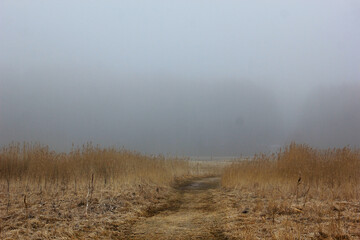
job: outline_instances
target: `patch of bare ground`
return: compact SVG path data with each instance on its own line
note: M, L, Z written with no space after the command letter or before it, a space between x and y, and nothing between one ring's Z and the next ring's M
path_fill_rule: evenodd
M180 183L176 187L174 193L169 200L164 206L159 206L155 209L149 208L149 214L145 216L133 225L131 234L127 237L130 239L227 239L222 228L222 220L224 217L219 205L215 202L215 196L220 193L219 182L220 179L216 177L209 177L205 178L197 178Z

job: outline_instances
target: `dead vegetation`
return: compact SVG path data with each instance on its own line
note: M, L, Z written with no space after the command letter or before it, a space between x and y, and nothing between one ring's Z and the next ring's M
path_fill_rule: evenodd
M219 177L197 177L183 182L175 187L175 191L168 203L170 204L164 208L158 208L152 215L133 225L131 239L159 239L163 240L168 239L227 239L224 235L222 229L222 222L223 216L220 214L222 206L214 202L214 197L219 194Z
M225 189L222 196L223 205L227 207L228 216L225 225L230 237L244 239L266 238L283 239L360 239L360 151L346 147L341 149L316 150L306 145L292 144L275 154L269 155L256 155L252 160L239 161L227 167L224 171L222 179L222 185Z
M154 204L167 201L174 180L188 175L190 170L188 161L174 158L168 160L163 156L144 156L139 153L123 149L107 148L100 148L89 143L79 148L75 148L69 153L58 153L49 150L49 147L38 144L22 144L14 143L2 149L0 156L0 179L1 183L0 196L0 239L48 239L53 238L80 239L99 238L103 239L116 238L124 238L132 222L147 213L147 209Z
M2 150L0 156L1 187L0 192L0 239L360 239L360 154L359 150L347 148L340 149L318 150L305 145L292 144L276 154L268 155L255 155L253 159L241 160L233 163L189 161L161 156L146 156L128 150L111 148L102 148L88 144L67 153L57 153L42 145L25 143L24 145L12 144ZM221 186L218 178L211 177L222 173Z

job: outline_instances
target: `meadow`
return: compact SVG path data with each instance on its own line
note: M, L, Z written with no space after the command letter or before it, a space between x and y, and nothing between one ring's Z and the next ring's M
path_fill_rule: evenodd
M69 153L57 153L45 145L28 143L12 143L2 149L0 155L0 239L7 239L360 239L360 150L347 147L339 149L316 149L304 144L292 143L274 154L261 154L245 159L238 159L231 161L195 161L159 155L148 156L121 148L104 148L88 143L79 147L74 147Z
M323 150L315 149L305 144L292 143L274 154L260 154L246 160L240 160L225 168L222 177L222 186L232 192L224 203L229 206L226 227L232 235L242 239L270 238L275 239L360 239L360 151L349 147L328 149Z
M88 143L80 147L75 147L68 153L58 153L49 149L46 145L26 143L12 143L1 150L0 155L0 179L1 183L0 196L0 239L22 239L81 238L85 239L92 238L124 238L126 234L126 224L146 213L148 206L160 200L166 199L171 190L171 185L177 179L190 174L189 162L185 160L174 158L169 159L162 156L146 156L134 151L112 148L102 148ZM125 228L119 231L114 230L114 219L125 222Z

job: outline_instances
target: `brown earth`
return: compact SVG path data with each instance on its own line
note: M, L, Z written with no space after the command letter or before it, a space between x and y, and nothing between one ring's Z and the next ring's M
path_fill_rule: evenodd
M139 219L131 228L129 235L129 239L227 239L222 230L221 218L223 219L219 206L214 200L214 196L219 194L220 188L220 178L216 177L203 178L193 179L182 183L175 187L176 191L166 204L162 206L154 208L149 208L146 216Z

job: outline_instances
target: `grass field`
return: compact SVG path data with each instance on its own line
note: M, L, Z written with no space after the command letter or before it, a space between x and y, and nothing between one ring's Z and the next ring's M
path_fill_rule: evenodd
M275 154L267 155L256 155L250 160L233 163L224 170L222 178L222 186L231 191L231 197L227 197L224 204L229 206L229 217L226 224L228 230L234 236L245 239L263 238L292 239L360 239L360 151L348 148L319 150L303 145L292 143L284 149Z
M57 153L42 145L25 143L23 144L13 143L1 150L0 157L1 184L0 189L0 239L360 239L360 150L347 148L322 150L314 149L306 145L291 144L276 154L255 156L251 159L221 162L191 161L187 159L167 158L163 156L145 156L137 152L113 148L101 148L90 143L80 147L74 147L70 153Z
M23 145L16 143L5 147L0 154L0 171L1 175L0 208L1 223L0 228L0 239L20 239L27 238L31 239L58 238L94 238L125 237L126 230L112 233L113 221L130 221L145 213L147 208L158 201L167 197L171 190L171 185L177 179L191 174L188 161L178 159L167 159L163 156L144 156L139 153L122 149L108 148L100 148L89 143L79 148L75 148L69 153L57 153L42 145L25 143Z

